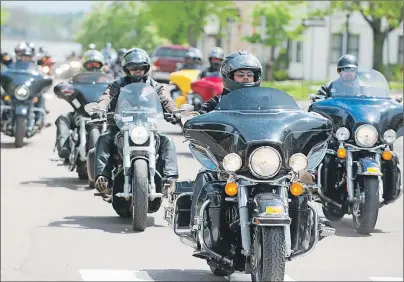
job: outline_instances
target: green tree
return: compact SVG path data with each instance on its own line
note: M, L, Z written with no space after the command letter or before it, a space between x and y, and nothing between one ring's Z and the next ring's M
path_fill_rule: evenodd
M226 23L226 19L229 17L237 17L237 12L235 9L235 3L231 1L213 1L209 2L205 1L147 1L148 13L148 17L155 25L159 35L169 40L174 44L182 44L187 43L192 46L196 46L198 40L203 32L203 29L207 21L208 15L216 15L220 20L222 28Z
M314 11L310 13L308 12L308 3L301 1L272 1L270 2L264 2L256 4L253 11L252 20L253 26L261 28L261 22L264 17L265 21L265 34L261 34L262 31L255 32L249 36L245 36L244 39L251 43L260 43L271 48L271 53L268 74L270 80L272 80L272 68L275 58L275 49L281 45L281 44L290 40L298 40L306 28L301 25L301 19L312 16L311 14L315 15Z
M400 26L400 24L403 20L404 6L403 1L359 1L355 0L353 1L331 1L330 7L326 12L331 13L336 11L355 12L360 12L363 18L364 18L371 28L373 33L373 69L382 70L383 62L383 50L384 42L389 33ZM385 19L388 24L386 25L382 24Z
M98 49L102 49L107 42L111 42L114 48L130 48L135 47L142 48L150 53L160 41L145 12L145 5L141 2L120 2L116 1L110 4L102 2L95 4L91 13L86 15L80 25L79 31L76 35L76 41L82 44L85 50L90 43L95 43Z
M2 26L6 23L9 16L9 15L6 9L2 7L1 8L1 19L0 17L1 21L0 26Z

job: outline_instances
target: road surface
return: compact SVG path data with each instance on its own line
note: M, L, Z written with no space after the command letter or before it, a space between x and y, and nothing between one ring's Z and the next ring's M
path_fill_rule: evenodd
M204 260L192 257L193 250L181 243L163 219L162 209L158 212L149 216L149 226L144 233L132 233L130 221L119 218L109 204L93 196L94 190L88 190L86 182L79 181L76 172L69 172L67 168L50 161L55 140L55 125L26 141L28 145L20 149L14 149L13 139L2 135L1 140L1 280L14 280L37 281L41 280L66 281L139 281L144 280L159 281L225 281L225 278L217 278L211 274ZM337 229L336 235L320 242L312 253L287 264L285 280L294 281L310 280L315 281L403 281L403 202L402 198L395 203L381 209L375 231L371 236L361 236L353 231L351 217L347 216L335 225ZM176 143L178 154L180 174L181 179L193 179L200 166L192 157L178 127L167 123L163 129L170 134ZM51 98L48 102L51 113L48 119L53 122L59 114L70 110L70 105L56 98ZM233 281L250 281L250 276L241 274L234 274L229 279ZM402 137L395 145L403 162Z

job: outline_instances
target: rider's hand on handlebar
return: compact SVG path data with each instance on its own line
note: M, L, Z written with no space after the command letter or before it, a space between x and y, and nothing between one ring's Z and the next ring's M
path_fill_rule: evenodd
M95 112L97 113L94 113L91 115L91 119L95 120L93 119L98 119L102 118L102 114L98 112Z

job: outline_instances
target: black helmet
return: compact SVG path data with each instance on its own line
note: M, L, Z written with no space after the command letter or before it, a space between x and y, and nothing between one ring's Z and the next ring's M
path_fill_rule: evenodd
M145 50L138 48L133 48L129 50L124 54L124 55L121 62L121 65L126 75L134 80L134 82L139 82L143 79L147 78L151 65L151 60L149 56ZM146 69L144 75L140 76L131 75L129 71L129 69L133 68L134 67Z
M15 52L16 56L20 55L23 51L24 53L26 49L29 49L28 45L24 42L20 42L14 49L14 54Z
M220 70L222 75L223 83L224 88L229 91L233 91L245 87L251 87L260 86L261 80L262 71L262 67L258 59L253 55L243 50L239 50L228 55L223 62ZM254 74L254 82L250 83L236 82L234 79L234 73L237 71L244 69L251 70Z
M105 64L104 56L99 51L95 50L87 50L83 55L82 60L83 64L82 64L84 69L85 69L88 71L96 71L101 69ZM88 65L88 63L92 63L90 62L100 63L100 66L98 67Z
M339 72L341 69L346 68L358 68L358 64L357 60L355 56L348 54L344 54L346 55L341 56L337 64L337 71Z
M121 56L123 56L128 50L125 48L120 48L118 51L118 55Z

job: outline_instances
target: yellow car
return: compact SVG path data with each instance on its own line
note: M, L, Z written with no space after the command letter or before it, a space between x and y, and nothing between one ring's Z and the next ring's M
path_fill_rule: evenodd
M186 103L187 100L186 95L190 92L191 88L191 83L195 81L198 77L201 71L197 69L186 69L175 72L171 73L169 79L171 84L175 86L170 92L173 99L177 107L180 108L182 104Z

